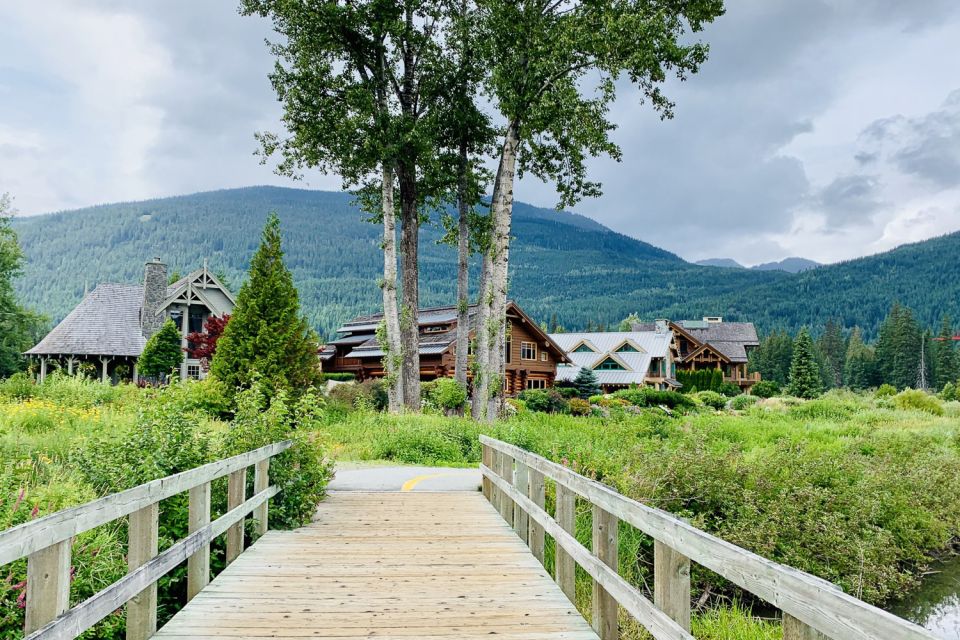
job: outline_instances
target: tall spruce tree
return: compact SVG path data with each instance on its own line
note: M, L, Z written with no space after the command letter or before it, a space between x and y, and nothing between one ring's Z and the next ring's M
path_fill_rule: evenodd
M242 285L230 320L217 344L217 353L211 365L212 374L233 389L249 387L257 376L273 390L285 389L296 394L319 381L318 342L316 334L301 314L298 295L292 277L283 260L280 221L276 214L271 214L262 233L261 244L251 260L248 280Z
M763 379L776 382L782 386L787 386L793 350L793 340L786 331L778 330L771 333L762 340L759 347L750 353L750 369L760 373Z
M819 396L822 391L822 381L820 369L816 361L814 343L807 329L803 327L799 332L793 346L793 357L790 370L789 381L789 393L797 397L810 399Z
M578 396L583 399L587 399L593 396L601 393L601 388L596 375L590 367L582 367L573 381L573 386L576 388Z
M149 378L153 378L172 374L181 364L184 358L181 342L181 335L174 321L169 319L162 326L160 330L149 338L138 361L138 373Z
M875 358L873 349L864 343L860 327L855 327L850 336L847 349L844 368L844 380L847 387L856 390L862 390L874 386L876 377L875 370Z
M960 377L960 362L957 352L956 342L952 339L955 333L950 316L943 316L941 323L941 328L933 348L935 388L940 390L948 383L956 383Z
M910 310L896 302L887 317L881 325L876 346L876 360L879 383L888 383L900 389L916 386L919 372L922 343L922 333Z
M840 323L830 318L827 322L817 345L822 360L824 381L827 388L841 388L844 383L843 377L847 346Z

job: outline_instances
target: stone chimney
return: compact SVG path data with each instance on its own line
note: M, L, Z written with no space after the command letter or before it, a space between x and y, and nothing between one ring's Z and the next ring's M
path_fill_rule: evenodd
M668 328L668 321L665 319L656 319L655 322L655 332L659 334L667 333Z
M158 257L146 262L144 272L144 292L141 313L141 326L144 337L148 339L160 329L165 319L163 315L158 313L167 292L167 267Z

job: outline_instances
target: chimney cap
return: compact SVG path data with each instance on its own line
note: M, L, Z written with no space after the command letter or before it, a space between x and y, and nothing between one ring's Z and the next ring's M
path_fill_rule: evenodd
M163 264L159 256L153 258L146 263L151 264Z

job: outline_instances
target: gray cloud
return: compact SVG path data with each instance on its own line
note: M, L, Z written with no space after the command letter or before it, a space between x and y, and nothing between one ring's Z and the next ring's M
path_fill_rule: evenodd
M876 176L853 174L838 177L818 193L817 204L826 216L829 227L841 227L868 222L876 211L883 205L879 193L880 184Z

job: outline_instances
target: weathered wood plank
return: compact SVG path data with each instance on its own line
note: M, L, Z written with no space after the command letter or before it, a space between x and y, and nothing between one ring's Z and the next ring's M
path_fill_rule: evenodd
M482 451L481 460L482 464L490 468L494 468L493 460L494 452L490 446L482 445ZM491 485L488 479L482 478L481 488L483 496L492 503L492 498Z
M254 494L261 492L269 487L269 473L270 459L268 458L260 461L255 464L254 486ZM266 534L269 528L268 521L268 512L269 508L268 501L265 502L253 511L253 517L256 522L255 528L258 535L262 536Z
M784 614L782 620L783 640L826 640L827 637L816 630L788 614Z
M654 603L688 632L691 628L690 611L691 590L690 573L690 560L659 540L654 542Z
M575 563L573 559L564 549L561 545L557 545L555 552L555 576L560 587L572 603L576 602L575 581ZM575 535L575 505L576 495L564 485L558 483L556 487L556 521L559 527L571 535Z
M65 611L69 605L70 570L71 560L71 540L64 540L33 553L28 557L27 570L25 628L25 633L29 634L45 625Z
M194 597L209 583L210 575L210 551L209 542L201 546L188 558L187 597L188 601ZM211 486L209 482L189 489L189 512L188 533L194 533L206 527L210 522L210 508Z
M526 514L518 505L514 504L513 522L513 526L518 535L523 542L528 543L529 539L529 519ZM514 476L514 485L521 494L528 495L529 489L527 467L522 464L518 464Z
M752 593L790 615L837 640L935 640L935 636L918 626L846 594L827 581L785 565L777 563L729 543L698 529L668 513L641 503L559 465L510 444L481 435L480 442L513 457L557 482L567 486L587 500L667 545L683 555Z
M543 528L535 521L529 519L529 546L532 553L537 560L543 565L545 561L545 536ZM534 470L528 468L529 486L528 497L542 509L545 505L545 481L544 476L541 472Z
M619 520L599 507L594 505L592 533L593 554L602 562L614 571L618 573L618 534ZM615 640L619 637L618 614L618 606L617 602L598 580L594 578L592 588L592 601L593 627L602 640Z
M157 480L81 505L69 508L17 526L0 533L0 565L5 565L53 544L72 538L76 535L130 514L144 507L188 490L193 487L220 477L275 455L292 446L292 441L288 440Z
M227 565L231 563L243 552L244 544L244 520L242 519L227 529L225 558ZM228 510L234 509L245 501L246 483L246 468L231 473L228 477Z
M159 504L155 503L130 514L128 526L128 571L134 571L157 555L158 549ZM154 634L157 628L157 584L154 582L127 602L126 623L126 640L146 640Z

